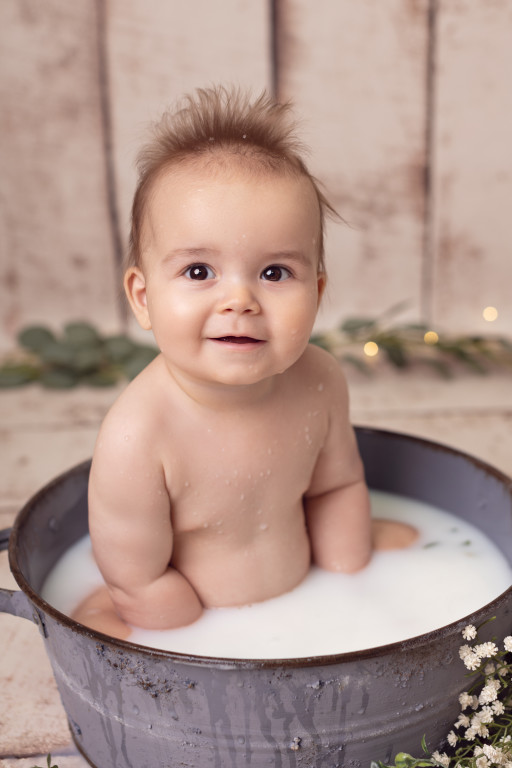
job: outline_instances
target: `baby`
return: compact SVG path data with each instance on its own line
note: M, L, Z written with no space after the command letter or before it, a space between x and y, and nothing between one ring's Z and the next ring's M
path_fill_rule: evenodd
M166 114L140 157L140 175L133 205L130 257L123 286L140 327L152 330L161 353L125 390L104 420L95 448L89 486L89 521L94 554L107 586L87 598L74 615L82 623L116 637L129 637L129 624L158 630L193 623L205 608L246 604L271 598L294 588L305 576L312 562L325 569L350 573L365 567L372 554L372 533L368 492L348 412L347 388L339 364L326 352L308 343L326 282L323 241L324 218L333 210L303 162L288 108L263 95L254 101L234 90L215 88L197 91L175 114ZM413 529L389 522L374 530L376 546L404 546L416 535Z

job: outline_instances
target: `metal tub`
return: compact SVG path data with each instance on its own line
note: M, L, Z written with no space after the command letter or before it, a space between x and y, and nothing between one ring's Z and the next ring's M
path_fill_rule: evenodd
M76 746L96 768L264 768L328 768L369 766L371 759L390 760L399 749L418 754L424 733L430 749L438 748L459 714L458 695L468 684L458 655L462 628L469 622L477 624L495 615L496 619L482 631L483 639L510 634L512 587L477 612L440 629L402 642L341 655L283 660L237 660L192 656L156 650L114 639L83 627L47 604L39 595L45 578L63 552L87 532L87 488L89 461L59 476L36 494L20 512L11 531L0 532L0 549L9 549L10 567L21 591L0 589L0 610L34 621L40 628ZM506 476L482 462L439 444L391 432L359 428L357 435L370 487L432 503L482 528L512 564L512 483ZM357 621L357 616L347 616L347 622Z

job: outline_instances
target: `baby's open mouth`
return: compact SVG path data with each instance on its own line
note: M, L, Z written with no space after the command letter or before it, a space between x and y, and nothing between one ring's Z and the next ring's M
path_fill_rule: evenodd
M243 344L247 344L262 343L262 340L251 337L245 336L224 336L222 337L218 337L213 340L217 341L230 343Z

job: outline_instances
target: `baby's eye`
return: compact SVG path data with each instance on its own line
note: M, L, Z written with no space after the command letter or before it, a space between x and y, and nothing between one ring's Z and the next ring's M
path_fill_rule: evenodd
M202 264L193 264L186 269L184 274L188 277L193 280L197 280L202 281L207 279L211 279L215 277L213 270L209 266Z
M263 280L276 282L285 280L291 277L291 272L287 268L280 266L275 265L271 265L266 268L262 271L261 277Z

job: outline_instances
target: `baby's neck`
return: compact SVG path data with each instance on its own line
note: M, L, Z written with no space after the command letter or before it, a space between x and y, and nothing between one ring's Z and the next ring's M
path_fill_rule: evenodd
M198 381L191 379L179 374L167 367L168 374L179 389L188 399L205 408L216 411L230 410L249 407L260 404L275 392L277 380L276 375L250 385L237 386Z

